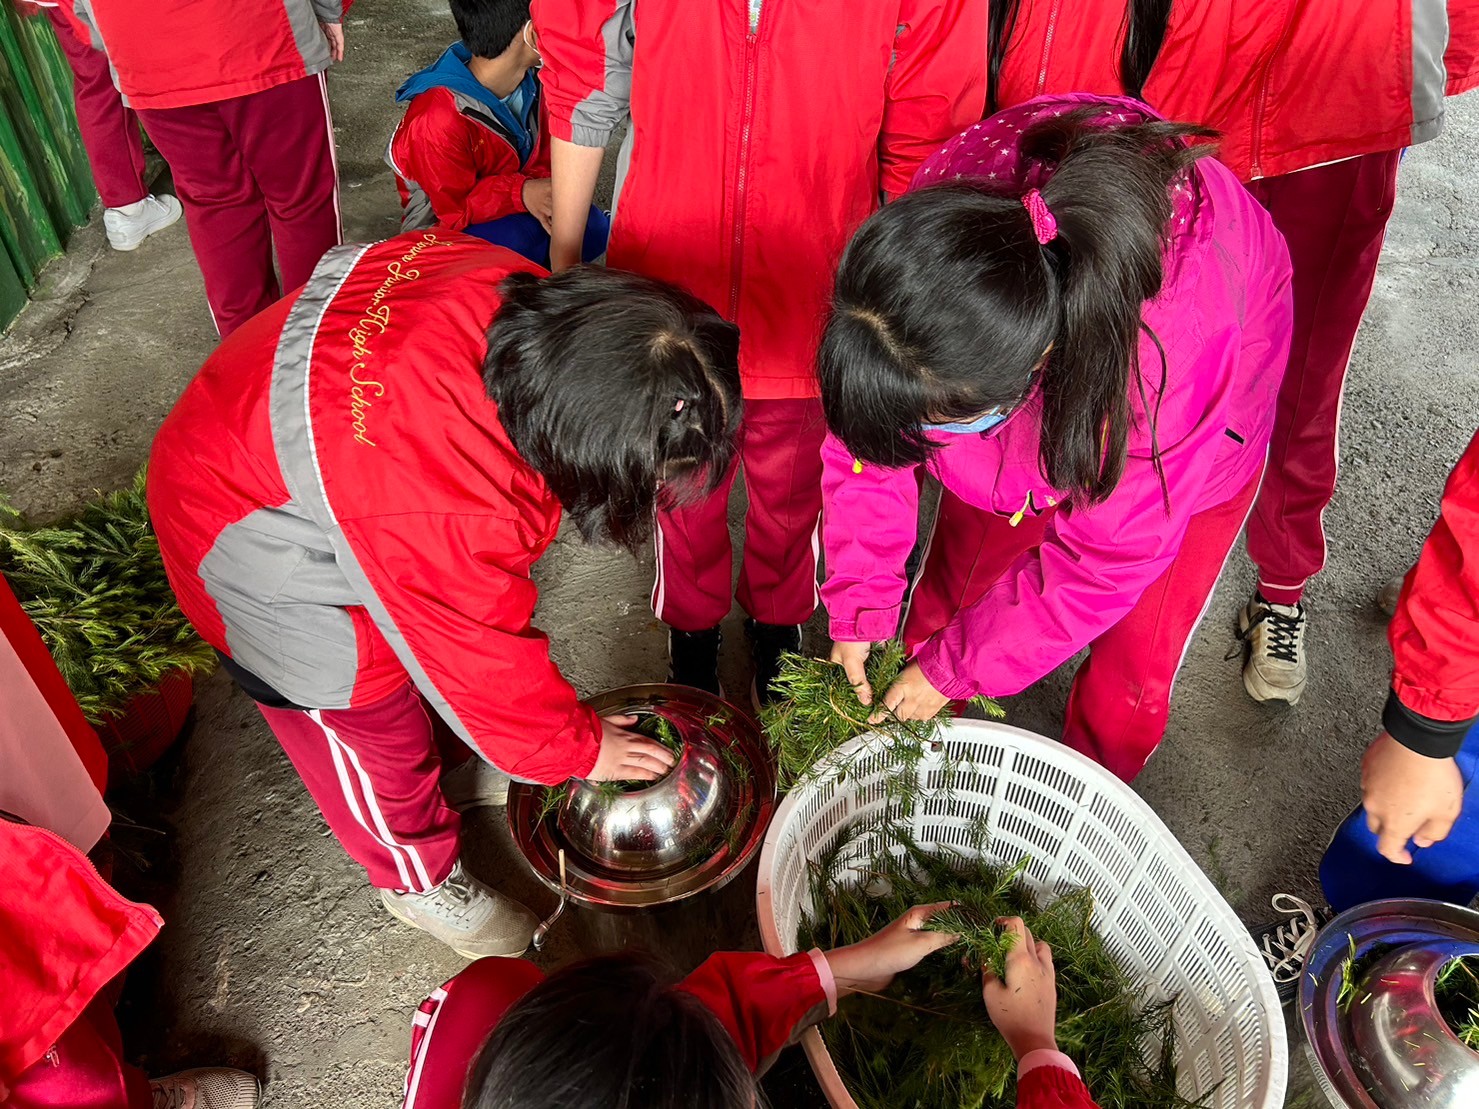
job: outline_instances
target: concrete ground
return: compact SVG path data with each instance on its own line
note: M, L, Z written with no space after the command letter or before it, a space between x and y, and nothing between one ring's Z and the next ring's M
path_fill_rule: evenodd
M1312 678L1304 702L1294 709L1257 706L1241 690L1233 619L1253 580L1246 557L1236 553L1184 664L1168 739L1136 785L1248 922L1266 917L1269 894L1282 889L1317 899L1315 868L1326 837L1356 799L1358 754L1376 729L1389 661L1374 597L1384 579L1408 566L1433 518L1440 484L1479 420L1474 360L1479 330L1479 99L1453 103L1447 135L1409 155L1375 294L1355 355L1344 418L1342 486L1328 514L1331 565L1310 589ZM224 1061L259 1070L269 1106L357 1109L398 1104L415 1004L462 965L446 948L392 921L326 830L302 787L247 699L218 674L200 687L195 722L182 751L123 804L177 830L169 853L139 839L154 869L130 880L165 911L169 927L134 976L123 1013L132 1052L150 1070ZM49 271L38 299L0 345L0 488L22 510L43 518L124 481L145 460L152 432L216 341L182 225L126 256L108 251L95 221ZM348 60L329 76L338 133L346 231L351 239L381 238L397 228L393 181L380 156L396 115L390 96L405 73L432 59L454 34L441 0L359 0L348 22ZM541 625L550 632L558 662L585 693L663 676L664 638L647 605L651 566L619 554L587 550L565 536L539 565ZM545 961L553 964L635 940L685 969L713 948L754 942L751 873L720 894L663 913L621 918L567 913ZM486 812L469 823L470 864L480 876L543 911L553 902L514 861L499 823ZM1011 721L1053 736L1061 725L1067 670L1010 702ZM796 1065L776 1087L781 1104L818 1104ZM746 685L736 621L726 662L732 689Z

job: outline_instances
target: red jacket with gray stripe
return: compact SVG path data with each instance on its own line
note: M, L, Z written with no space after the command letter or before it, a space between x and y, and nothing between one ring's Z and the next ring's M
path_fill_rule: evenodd
M515 270L541 271L515 254L460 234L433 230L331 249L303 289L246 323L216 350L166 419L152 448L148 494L165 566L183 611L206 640L296 706L326 710L374 703L410 679L453 730L508 774L548 783L589 772L599 751L599 721L549 659L547 638L530 624L537 595L529 570L555 536L561 509L539 475L518 456L483 388L481 369L501 279Z
M90 34L93 46L106 51L125 102L136 109L166 109L210 103L263 91L328 69L333 61L320 23L339 23L348 4L340 0L63 0L63 5Z
M1219 158L1245 181L1367 154L1400 149L1435 137L1441 129L1445 97L1479 86L1479 0L1200 0L1172 3L1165 41L1147 82L1144 99L1166 118L1205 125L1220 130ZM998 102L1003 108L1046 94L1077 92L1116 95L1124 92L1118 66L1126 28L1127 0L1017 0L1000 79Z
M604 146L624 121L630 122L620 161L608 264L676 283L712 305L741 327L740 358L745 397L755 399L813 397L819 393L812 364L836 264L851 234L877 206L882 194L902 194L922 160L979 116L984 105L986 0L600 0L535 0L533 10L544 67L541 73L552 136L584 146Z

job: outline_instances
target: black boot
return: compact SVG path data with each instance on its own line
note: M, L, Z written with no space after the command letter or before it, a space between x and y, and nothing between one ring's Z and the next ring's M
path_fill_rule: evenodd
M750 643L754 674L752 697L757 710L772 700L771 686L780 671L782 653L800 653L802 640L801 627L797 625L773 625L747 619L746 630Z
M670 627L670 665L669 682L703 690L722 697L718 673L719 654L722 641L720 626L689 633Z

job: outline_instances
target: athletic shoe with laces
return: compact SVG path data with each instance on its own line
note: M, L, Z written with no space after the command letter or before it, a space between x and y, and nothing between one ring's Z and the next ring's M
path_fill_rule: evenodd
M719 657L722 639L720 626L687 633L674 628L669 628L669 645L670 661L669 682L703 690L718 696L723 696L718 673Z
M449 806L459 812L465 812L481 807L499 807L506 806L511 778L476 754L441 775L440 786L444 799Z
M1271 906L1285 917L1249 930L1274 980L1281 1002L1287 1004L1294 998L1307 956L1321 927L1331 918L1328 910L1317 910L1301 898L1282 893L1272 896Z
M256 1109L260 1099L260 1085L255 1075L229 1068L196 1068L153 1080L149 1083L153 1099L152 1109Z
M157 196L150 196L127 206L105 209L103 216L104 227L110 245L113 249L124 252L133 251L149 236L174 224L182 216L182 207L175 197L164 194Z
M1307 665L1304 646L1307 612L1302 602L1289 606L1271 603L1256 593L1238 617L1241 637L1248 646L1248 656L1243 669L1243 681L1248 692L1256 701L1265 702L1277 700L1296 705L1304 691L1307 679Z
M771 687L780 670L783 653L800 653L802 641L802 628L798 625L777 625L761 623L748 618L745 627L750 643L754 675L751 691L752 702L757 712L773 700Z
M538 922L534 915L521 904L493 890L466 873L459 861L445 882L425 893L404 893L383 889L379 891L383 903L392 916L437 938L468 959L496 956L517 957L527 950Z

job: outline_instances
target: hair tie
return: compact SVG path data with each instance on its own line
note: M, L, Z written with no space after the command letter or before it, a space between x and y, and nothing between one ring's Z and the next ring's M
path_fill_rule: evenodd
M681 413L685 406L685 399L678 399L674 409L674 415Z
M1039 190L1031 188L1022 198L1022 202L1028 213L1035 236L1040 244L1045 245L1053 241L1058 235L1058 227L1056 219L1050 211Z

